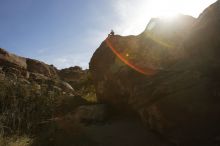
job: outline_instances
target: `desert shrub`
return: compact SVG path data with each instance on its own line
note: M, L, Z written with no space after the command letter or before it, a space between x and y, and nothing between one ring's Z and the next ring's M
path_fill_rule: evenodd
M90 102L97 102L96 94L95 89L93 82L92 76L91 76L90 72L88 72L85 77L86 78L84 78L78 82L75 86L77 87L76 89L79 94L85 99Z
M85 99L90 102L97 102L97 99L94 85L89 85L91 86L86 86L86 87L81 89L80 92L80 93L84 99Z
M31 146L32 144L33 139L29 138L29 137L25 135L23 136L14 136L8 137L0 136L0 146Z
M45 92L48 90L44 90L40 91L33 88L32 89L32 85L28 84L22 84L18 82L1 81L0 84L0 131L2 135L8 134L12 134L16 133L20 134L27 133L27 134L31 133L35 131L39 123L50 118L53 118L56 105L55 105L57 96L53 94L54 95L48 94L51 92Z

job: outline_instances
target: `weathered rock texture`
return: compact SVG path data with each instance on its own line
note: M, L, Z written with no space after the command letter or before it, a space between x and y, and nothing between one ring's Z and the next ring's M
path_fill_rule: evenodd
M30 72L33 72L42 74L48 77L54 78L58 78L57 71L57 69L53 66L52 65L48 65L44 63L37 60L29 59L30 58L26 59L27 66L27 70Z
M88 108L84 106L89 104L88 100L83 99L84 96L76 90L69 84L72 79L82 86L89 86L80 82L81 78L86 78L87 72L78 67L74 67L67 69L63 69L68 73L60 74L61 71L57 69L53 66L37 60L21 57L10 53L0 48L0 114L1 136L6 137L10 137L13 135L35 135L35 140L40 143L29 145L72 145L76 142L66 142L66 137L68 137L72 140L77 138L76 134L81 135L81 130L79 130L81 125L77 125L76 121L70 120L74 117L69 113L78 112L77 107L84 105L78 114L80 119L85 119L92 122L101 119L102 113L101 108ZM54 139L54 133L57 133L59 138L64 136L64 143L55 142L47 139ZM4 142L0 145L9 145ZM47 140L41 140L41 134L43 139ZM65 132L66 128L69 132ZM92 111L86 111L87 109ZM72 129L68 127L74 127ZM73 137L69 135L74 135Z
M212 145L219 144L220 126L219 127L220 117L220 75L220 63L219 59L220 53L219 49L220 47L220 1L217 1L203 12L198 19L193 19L192 17L180 15L178 18L170 20L156 19L152 19L144 32L137 36L130 36L124 37L116 35L108 37L95 52L90 62L90 69L95 85L97 96L100 101L110 104L121 111L126 110L132 110L138 113L146 125L164 135L177 144L186 146L191 145Z
M61 79L65 81L68 81L68 83L72 84L70 85L77 89L81 88L79 87L81 82L87 77L87 72L88 74L87 70L83 70L81 67L77 66L73 67L67 68L61 70L58 72Z
M1 48L0 49L0 80L6 82L10 81L16 83L18 82L24 84L29 84L31 89L32 85L33 85L33 89L39 90L40 94L41 90L46 89L50 92L55 92L61 94L67 94L71 95L75 94L74 88L68 83L68 79L64 76L66 75L59 76L59 70L57 69L52 65L44 64L46 63L37 60L21 57L10 53ZM83 70L80 71L83 72Z

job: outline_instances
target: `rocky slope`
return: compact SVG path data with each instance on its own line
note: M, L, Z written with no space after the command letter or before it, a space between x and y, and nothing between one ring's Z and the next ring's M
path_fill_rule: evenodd
M141 117L143 122L151 128L169 139L174 143L181 146L196 145L219 145L220 127L218 123L220 122L219 89L219 71L220 66L219 61L220 35L220 1L218 1L210 6L200 15L198 19L181 15L176 18L171 20L158 19L152 19L144 32L137 36L130 36L124 37L117 35L110 35L95 52L90 62L90 69L94 82L98 99L102 102L110 104L120 111L134 111Z
M81 89L81 87L84 87L85 80L87 80L88 76L88 71L84 70L77 66L59 70L55 67L52 65L45 64L45 63L40 61L28 58L21 57L14 54L12 54L1 48L0 49L0 80L3 81L10 80L16 83L17 82L37 86L40 91L42 87L49 87L51 92L52 91L57 91L61 94L65 94L72 95L76 94L76 91L74 89L75 87L77 91ZM85 85L87 86L91 85L89 84L91 83L86 83L90 85Z
M1 49L0 56L0 141L0 145L9 146L13 145L28 146L54 146L56 145L71 146L75 145L80 146L100 146L107 145L111 146L128 145L132 146L137 145L168 146L171 144L165 140L158 138L156 134L152 133L148 129L144 129L144 126L141 122L139 117L131 117L123 115L112 115L112 110L107 104L97 104L91 97L95 98L94 88L92 82L89 71L81 68L77 66L59 70L52 66L39 61L18 56Z
M87 137L82 133L81 126L82 128L81 121L86 122L95 122L102 118L105 114L103 106L96 105L88 106L95 103L88 102L92 97L93 101L96 101L95 93L90 90L93 86L89 78L89 74L87 70L83 70L79 67L73 67L60 70L56 69L53 65L48 65L40 61L22 57L10 53L0 48L0 145L4 146L15 145L19 145L23 146L27 145L33 146L62 145L66 146L73 145L85 145L86 142L89 145L93 145L92 141L89 141ZM25 142L20 137L20 136L24 137ZM59 136L55 138L54 136Z

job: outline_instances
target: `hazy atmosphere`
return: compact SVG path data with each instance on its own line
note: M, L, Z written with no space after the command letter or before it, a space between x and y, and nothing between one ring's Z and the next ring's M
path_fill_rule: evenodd
M220 28L220 0L0 0L0 134L0 146L220 146Z
M76 65L82 66L84 68L88 68L88 63L94 51L107 36L112 28L116 34L125 35L135 35L141 33L145 28L150 18L153 17L167 15L177 13L182 13L196 17L209 5L216 0L166 0L168 1L153 0L74 0L0 0L0 47L5 48L9 51L16 54L44 61L49 64L53 64L59 68L63 68Z

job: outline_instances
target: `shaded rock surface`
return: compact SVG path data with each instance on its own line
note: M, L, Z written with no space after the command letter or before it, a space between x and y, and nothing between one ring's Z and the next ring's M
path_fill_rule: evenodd
M173 146L173 144L172 144L167 141L163 139L158 137L159 136L153 133L143 125L139 119L121 116L119 117L114 119L104 124L98 125L91 125L84 128L84 131L87 136L94 141L95 141L97 146L148 146Z
M88 72L87 70L83 70L81 67L77 66L73 67L67 68L64 69L61 69L58 73L61 79L65 81L69 81L67 82L70 83L72 87L79 90L81 87L81 85L80 85L87 76Z
M220 35L220 1L217 1L203 12L196 20L188 16L183 16L169 21L161 19L152 19L143 33L137 36L130 36L124 37L116 35L108 37L95 52L90 62L90 69L94 82L98 99L102 102L111 104L120 111L126 111L131 110L137 113L142 119L142 121L152 129L158 132L180 146L197 145L214 145L219 144L216 140L220 133L220 128L219 124L220 120L219 113L220 115L219 84L219 70L220 66L219 61Z
M77 121L88 124L95 123L99 123L103 122L107 119L108 115L108 113L107 106L103 104L99 104L101 105L84 105L77 108L75 112L75 116L73 117L75 117Z
M58 71L58 72L60 79L64 81L69 83L75 90L78 94L82 95L83 98L91 102L95 102L97 101L96 96L95 90L91 76L91 75L88 69L84 70L80 67L79 66L75 66L75 67L66 68Z
M70 113L64 116L58 118L45 125L40 128L40 135L34 141L33 146L39 146L58 145L71 146L75 145L80 146L119 146L123 145L128 146L140 146L144 145L151 146L173 146L173 144L147 129L144 124L140 120L140 118L136 117L131 117L123 115L115 114L110 117L108 112L105 112L109 109L106 105L102 104L89 104L80 106Z

